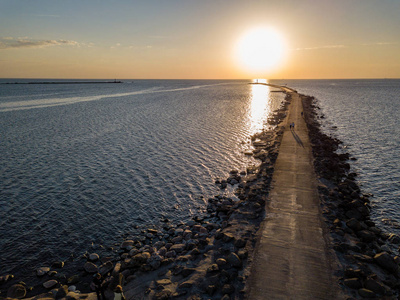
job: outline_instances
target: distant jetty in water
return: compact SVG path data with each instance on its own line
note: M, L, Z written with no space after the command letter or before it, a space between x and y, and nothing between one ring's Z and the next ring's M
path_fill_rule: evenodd
M124 83L121 81L113 80L115 81L42 81L22 82L12 82L0 83L3 84L105 84L120 83Z

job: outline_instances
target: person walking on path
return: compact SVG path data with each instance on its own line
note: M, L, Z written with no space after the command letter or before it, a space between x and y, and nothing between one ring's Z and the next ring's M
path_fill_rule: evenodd
M103 284L104 280L103 276L99 273L97 273L94 278L92 282L97 295L97 299L101 300L100 299L106 300L106 298L104 292ZM102 297L103 298L100 298L100 293Z
M114 300L125 300L125 297L123 293L122 287L121 285L117 285L114 291Z

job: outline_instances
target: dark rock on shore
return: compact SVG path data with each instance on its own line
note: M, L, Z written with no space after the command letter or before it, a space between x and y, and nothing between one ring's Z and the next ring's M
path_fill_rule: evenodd
M314 157L314 167L320 181L319 190L323 214L331 233L331 243L342 268L337 270L344 292L351 298L383 298L392 299L398 296L400 284L399 278L399 264L387 243L395 244L400 241L396 236L383 233L370 219L369 195L363 194L356 181L357 174L350 171L350 165L346 162L351 159L349 153L338 153L342 142L334 137L327 135L321 131L318 119L318 108L313 97L302 95L305 119L307 124Z

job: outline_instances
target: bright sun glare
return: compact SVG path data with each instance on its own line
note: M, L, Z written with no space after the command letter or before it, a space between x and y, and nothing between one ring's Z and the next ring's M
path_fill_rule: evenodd
M251 72L261 72L259 71L267 72L272 70L279 66L279 64L284 56L285 48L284 42L280 34L276 31L270 28L257 28L246 33L239 41L236 48L236 56L238 59L241 66Z

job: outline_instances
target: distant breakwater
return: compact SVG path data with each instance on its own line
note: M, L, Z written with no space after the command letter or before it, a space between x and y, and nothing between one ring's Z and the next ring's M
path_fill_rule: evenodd
M12 82L0 83L1 84L14 85L37 84L106 84L119 83L123 83L122 81L118 81L114 80L116 81L59 81L61 82L56 81L46 82L48 81L28 82Z

